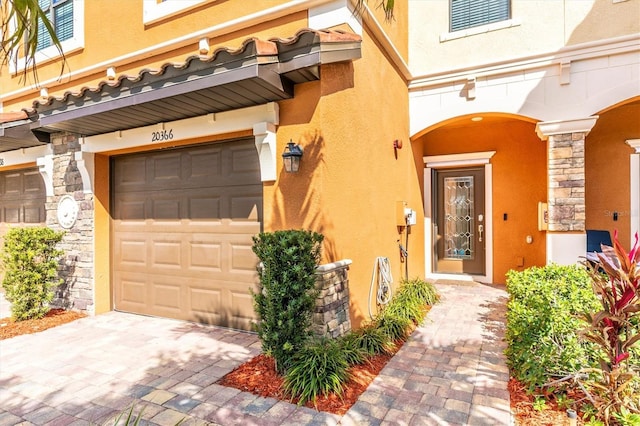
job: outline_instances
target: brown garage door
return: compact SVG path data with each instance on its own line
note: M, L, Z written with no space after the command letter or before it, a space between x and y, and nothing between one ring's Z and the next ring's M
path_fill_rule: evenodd
M248 330L255 316L249 288L255 288L257 259L251 250L252 236L261 231L262 190L258 158L253 139L115 157L112 162L112 196L113 204L112 249L115 308L122 311L196 321Z
M44 182L37 168L32 168L0 172L0 248L3 244L3 236L10 227L36 225L44 225L46 221L45 210L46 195ZM3 275L0 269L0 283Z

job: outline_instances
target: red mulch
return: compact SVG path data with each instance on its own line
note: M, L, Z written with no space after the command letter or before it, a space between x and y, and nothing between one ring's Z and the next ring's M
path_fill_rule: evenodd
M276 372L273 358L261 354L230 372L220 380L219 384L255 394L264 397L269 397L298 403L285 394L282 389L284 379ZM344 386L345 391L341 397L334 394L318 397L314 404L311 400L305 404L307 407L340 415L344 415L392 357L391 355L378 355L371 358L368 363L351 367L349 371L352 378Z
M42 331L62 324L67 323L86 316L86 315L78 312L68 311L61 309L51 309L43 318L20 321L15 321L9 317L0 319L0 340L6 339L25 334L30 334Z
M284 393L282 387L284 379L276 372L273 358L261 354L240 366L222 378L218 383L224 386L231 387L264 397L268 397L297 403ZM345 391L341 398L334 394L317 398L315 405L311 401L305 404L309 408L340 415L344 415L392 357L391 355L379 355L371 359L371 363L352 367L350 371L352 379L344 385ZM508 386L511 402L511 407L517 426L553 426L566 424L566 410L558 407L556 403L552 400L547 403L548 408L542 411L538 411L533 408L534 396L527 394L524 386L514 378L510 378ZM579 419L578 424L582 424Z
M535 400L535 396L527 393L525 386L516 379L512 377L508 384L508 388L510 395L511 408L517 426L552 426L568 424L566 411L566 407L559 407L555 399L552 394L546 395L546 402L547 408L542 411L538 411L533 408L533 404ZM580 406L586 399L584 394L578 390L568 390L567 397L575 402L570 407L578 412L577 425L583 425L584 423L580 416Z

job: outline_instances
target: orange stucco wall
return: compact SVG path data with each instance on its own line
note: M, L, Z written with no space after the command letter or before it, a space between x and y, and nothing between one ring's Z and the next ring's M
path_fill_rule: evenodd
M429 132L413 142L422 147L425 156L488 151L497 151L490 161L493 168L493 266L495 283L505 283L505 273L512 269L521 270L530 266L545 265L545 233L537 230L537 202L546 200L546 144L536 136L534 124L514 119L487 119L483 122L473 124L468 118ZM534 239L530 245L525 241L528 234Z
M65 73L74 72L103 62L107 64L114 59L182 36L282 4L283 0L254 0L242 3L241 8L236 1L210 2L187 13L153 25L143 25L142 1L120 0L111 0L107 2L84 2L85 22L84 49L67 53ZM236 49L242 47L242 42L251 37L263 39L292 37L299 30L307 27L307 11L304 10L281 17L276 21L268 21L209 39L212 54L219 47ZM187 56L199 55L197 40L189 45L171 50L165 48L152 53L142 54L136 59L115 67L118 75L137 75L142 68L154 69L167 62L183 62ZM69 90L76 90L84 86L93 87L106 78L106 70L109 64L91 74L70 80L66 76L47 86L50 95L60 95ZM33 84L33 76L28 73L26 83L22 73L11 76L7 72L0 79L4 95ZM3 108L6 112L30 107L38 92L37 88L29 92L3 101ZM39 63L38 72L39 82L60 77L61 61ZM109 25L100 25L99 22L109 22Z
M624 142L629 139L637 139L640 134L640 100L636 102L617 107L600 115L593 129L586 138L585 153L585 165L586 185L585 189L586 209L586 228L609 230L612 236L616 229L619 234L619 240L627 250L630 246L630 220L632 208L638 208L630 206L630 154L635 151ZM618 220L614 221L613 212L618 212Z
M390 259L395 284L405 276L405 265L400 262L399 239L405 245L405 238L396 225L396 201L403 201L417 212L417 225L412 228L409 237L409 277L424 276L424 240L422 198L420 189L421 173L415 168L421 154L409 141L407 83L389 62L365 25L362 47L362 58L355 61L321 66L321 81L295 85L295 98L280 103L280 122L277 131L277 181L264 183L264 231L297 228L311 229L325 234L323 263L350 258L351 317L355 327L368 318L368 297L375 258L381 255ZM171 19L169 24L142 25L142 5L131 6L131 0L114 0L108 4L85 2L86 22L108 21L114 25L93 28L85 34L85 45L91 47L67 57L72 71L197 30L193 23L203 28L285 2L263 0L242 3L241 9L235 1L211 2L185 16ZM96 252L96 312L108 311L111 305L109 227L109 155L114 153L101 153L95 158ZM209 40L212 46L238 47L247 38L291 37L308 25L306 10ZM151 68L168 61L181 61L196 53L196 44L130 62L117 68L117 74L137 74L141 68ZM300 172L294 175L283 172L280 155L289 139L304 146L304 155ZM395 21L381 23L406 59L407 41L402 24L407 22L407 7L398 8ZM105 78L104 69L91 75L49 87L49 94L58 94L85 86L93 86ZM37 93L33 91L4 101L5 111L30 105ZM40 69L39 79L44 80L59 72L59 65L51 64ZM10 79L6 92L19 89L23 85L15 79ZM394 150L395 140L403 142L403 149ZM217 140L223 136L204 138L208 141ZM190 140L183 143L199 143L205 140Z
M404 274L404 265L400 264L395 201L405 201L419 213L418 225L413 227L409 243L409 277L423 276L423 239L421 197L414 164L414 157L408 139L408 104L406 84L394 70L369 36L365 33L362 48L362 59L349 63L321 67L321 81L297 86L294 99L280 103L281 122L278 131L279 150L291 139L305 148L300 173L290 176L281 171L275 184L265 186L265 230L305 227L325 234L324 257L327 262L347 258L354 260L349 273L351 294L352 320L357 325L368 317L368 297L372 271L377 255L390 258L394 280L397 284ZM393 143L396 139L403 140L405 146L394 155Z

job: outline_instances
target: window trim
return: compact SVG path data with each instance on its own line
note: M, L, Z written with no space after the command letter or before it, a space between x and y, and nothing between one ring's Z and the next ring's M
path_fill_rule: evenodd
M61 42L62 49L65 55L84 48L84 0L72 0L73 4L73 37ZM55 60L61 56L56 46L52 45L36 52L34 59L38 67L48 62ZM10 60L9 65L10 73L15 74L24 70L26 65L24 56L19 58ZM12 24L15 26L15 22Z
M509 19L506 20L484 25L469 28L453 32L449 32L440 34L439 39L440 42L444 42L457 39L504 29L516 27L521 25L521 20L517 19Z
M185 12L209 2L214 2L218 0L143 0L143 24L148 25L156 23L169 18L175 15Z

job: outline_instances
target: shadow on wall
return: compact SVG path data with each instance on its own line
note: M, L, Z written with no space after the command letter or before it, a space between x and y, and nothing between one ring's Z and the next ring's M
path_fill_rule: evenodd
M620 36L637 32L638 24L638 16L640 16L640 2L636 1L606 2L608 1L593 1L591 9L584 19L575 27L565 42L567 46L591 41L598 39ZM568 8L565 12L565 16L569 16L574 12ZM602 25L606 22L616 22L616 25ZM570 2L565 5L570 8ZM621 16L620 11L625 11ZM577 6L581 7L579 1ZM624 16L622 20L619 17Z
M67 168L64 174L64 179L65 189L66 193L71 194L77 191L83 191L83 184L81 175L77 166L77 161L73 159L68 162Z
M329 214L324 210L322 199L322 177L326 164L323 156L325 141L319 130L305 133L300 142L304 150L299 172L295 173L287 173L282 169L278 180L279 184L275 196L281 202L275 202L271 219L274 229L306 229L321 233L325 236L323 245L322 262L328 263L340 260L340 254L332 237L334 226Z
M77 258L75 255L65 255L60 259L58 268L59 276L63 281L55 290L54 293L53 305L60 308L69 309L73 308L73 303L71 299L71 292L77 280L75 273Z

